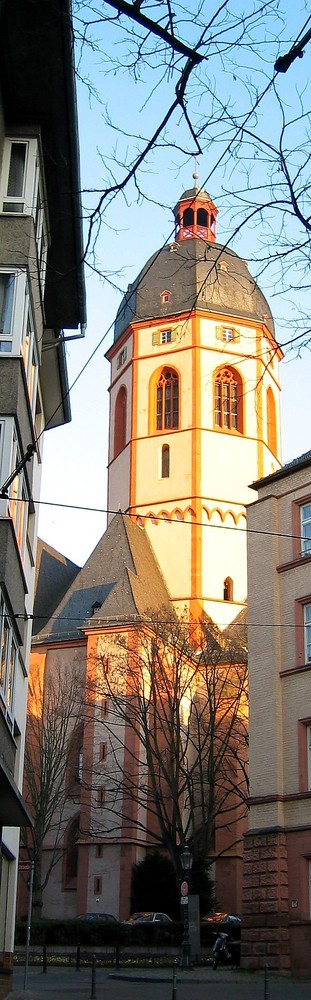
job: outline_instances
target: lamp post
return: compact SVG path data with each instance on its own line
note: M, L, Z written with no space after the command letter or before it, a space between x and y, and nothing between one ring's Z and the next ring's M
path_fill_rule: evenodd
M183 881L181 887L181 904L183 908L183 936L180 968L185 969L192 969L191 956L191 948L189 934L189 883L193 860L192 854L188 845L185 845L181 853L181 861L183 876Z

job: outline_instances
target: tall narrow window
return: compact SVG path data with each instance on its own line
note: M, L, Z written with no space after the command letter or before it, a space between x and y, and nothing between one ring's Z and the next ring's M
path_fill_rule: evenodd
M303 556L311 554L311 503L301 505L300 511L301 521L301 537L302 541L301 546L301 551Z
M161 374L156 389L156 430L163 430L178 428L179 418L179 382L177 372L171 369L165 368Z
M0 352L12 352L12 317L15 274L1 273L0 278Z
M162 448L161 461L161 478L168 478L170 474L170 452L169 445L165 444Z
M184 227L193 226L194 222L194 212L192 208L188 207L189 208L186 208L183 214L183 223Z
M76 880L78 872L78 849L79 825L80 827L79 816L72 820L68 828L66 839L65 871L65 884L71 883Z
M207 212L204 208L199 208L197 212L197 222L198 226L203 226L201 227L207 228L208 223L208 219Z
M12 142L11 147L11 152L7 188L7 196L4 201L3 210L6 212L16 212L20 213L24 211L24 204L23 200L24 194L24 184L27 144L24 142Z
M233 599L233 582L231 577L227 577L224 581L223 593L223 597L224 601L232 601Z
M243 421L242 416L242 382L238 372L234 369L226 367L217 372L215 380L215 425L225 430L234 430L242 432Z
M274 455L276 455L277 449L276 415L276 408L274 396L270 386L267 391L267 438L268 446Z
M104 787L101 786L97 788L96 798L97 806L101 807L104 805L105 801L105 791Z
M121 386L116 398L114 421L114 458L124 449L126 442L126 426L127 404L127 394L125 386Z
M304 645L305 663L311 663L311 604L304 604Z

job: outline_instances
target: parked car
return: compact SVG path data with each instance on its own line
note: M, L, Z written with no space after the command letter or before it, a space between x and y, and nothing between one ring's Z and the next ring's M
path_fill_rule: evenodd
M167 914L157 911L140 911L131 915L128 920L123 922L126 939L138 944L167 943L173 941L175 934L175 924Z
M90 921L114 922L116 923L118 922L114 915L107 913L96 912L94 913L89 913L81 915L76 919Z
M149 911L138 912L131 915L127 921L123 921L124 924L136 926L139 924L144 924L148 923L153 924L165 924L172 923L171 918L167 914L159 912Z

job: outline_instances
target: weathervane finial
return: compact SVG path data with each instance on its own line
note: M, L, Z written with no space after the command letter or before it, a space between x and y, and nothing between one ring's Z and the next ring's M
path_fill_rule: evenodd
M195 169L193 175L195 189L198 190L198 185L197 183L199 176L197 168L198 166L197 156L195 154L194 158L195 162Z

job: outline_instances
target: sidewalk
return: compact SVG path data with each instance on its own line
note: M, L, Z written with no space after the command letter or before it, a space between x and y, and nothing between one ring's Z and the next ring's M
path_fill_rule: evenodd
M9 1000L59 1000L71 994L72 1000L131 1000L210 1000L311 1000L311 980L296 980L269 974L266 983L264 973L249 973L244 971L219 968L214 973L211 967L185 971L176 968L176 980L173 980L173 969L127 970L113 971L101 968L97 968L92 980L92 968L84 968L79 971L66 968L49 968L45 975L40 968L29 967L27 979L27 989L24 991L24 968L15 968L13 975L12 991L9 995Z

